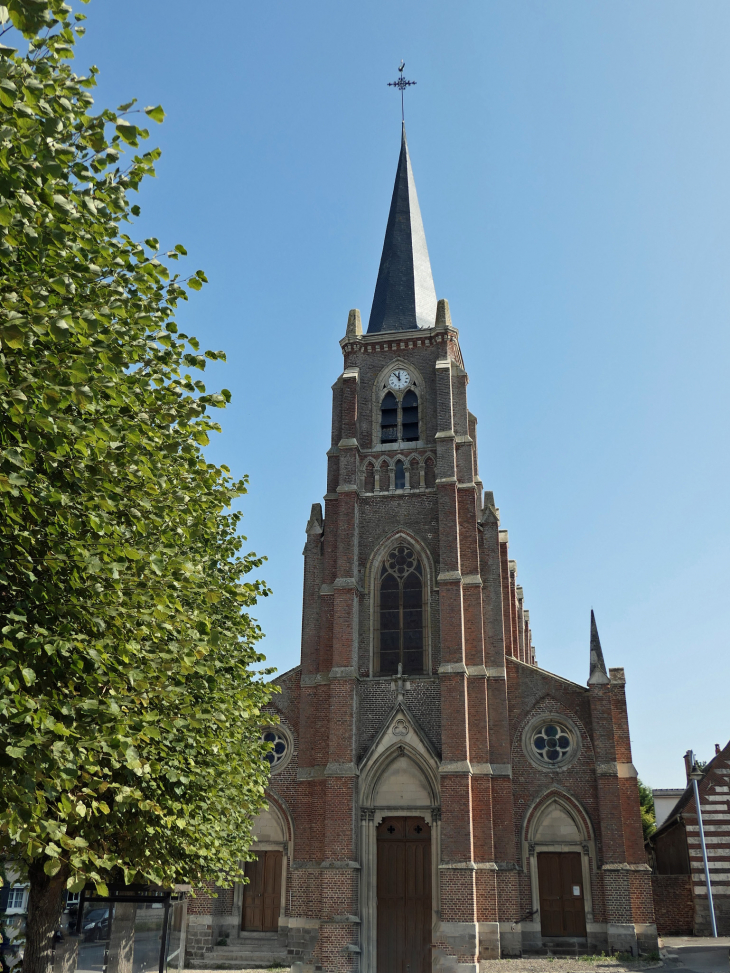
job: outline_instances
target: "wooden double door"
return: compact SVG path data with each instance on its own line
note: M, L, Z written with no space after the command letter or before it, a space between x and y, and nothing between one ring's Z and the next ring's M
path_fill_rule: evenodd
M564 852L558 853L548 852L537 854L541 928L541 932L544 937L570 937L581 938L586 936L586 930L581 853Z
M432 895L431 870L431 828L423 818L407 817L386 817L377 828L377 973L431 973Z
M244 887L241 929L247 931L277 931L280 911L283 856L282 851L261 851L255 860L246 862L245 873L248 882Z

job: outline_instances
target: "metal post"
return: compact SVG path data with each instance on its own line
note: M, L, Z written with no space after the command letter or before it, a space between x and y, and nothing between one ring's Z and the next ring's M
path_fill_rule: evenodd
M166 893L164 900L164 913L163 928L161 938L159 964L159 973L165 973L167 962L167 953L168 931L170 912L170 893Z
M85 889L82 889L79 901L76 926L75 932L78 937L81 933L82 927L83 913L85 905Z
M699 831L707 893L712 932L713 937L717 938L718 934L715 916L711 885L707 851L706 847L700 802L700 798L698 785L698 781L702 776L701 772L693 769L690 775L692 779Z
M186 935L187 931L187 898L184 892L180 903L182 913L178 966L178 970L181 971L185 968Z

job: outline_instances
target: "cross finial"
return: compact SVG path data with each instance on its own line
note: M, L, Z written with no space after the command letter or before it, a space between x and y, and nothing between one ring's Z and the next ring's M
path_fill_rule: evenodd
M402 664L399 661L397 675L392 676L392 683L396 691L398 703L404 699L404 691L410 690L410 683L407 678L403 674L403 669Z
M402 112L402 121L404 121L404 92L407 87L416 84L417 82L404 79L403 72L406 63L402 60L398 68L399 74L398 80L388 83L388 86L392 86L398 88L401 94Z

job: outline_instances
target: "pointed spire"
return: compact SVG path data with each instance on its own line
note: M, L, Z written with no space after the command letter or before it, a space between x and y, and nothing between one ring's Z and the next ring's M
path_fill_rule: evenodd
M608 684L610 680L607 673L593 610L591 610L590 651L590 672L588 681L588 685L601 685Z
M322 511L322 507L320 503L313 503L311 509L310 517L305 529L306 533L309 535L323 534L324 526Z
M480 520L481 523L494 523L499 524L499 518L495 503L494 495L493 491L484 490L483 505Z
M368 327L368 333L411 330L435 327L437 303L426 241L406 139L405 128L403 124L401 148L377 281Z
M349 312L346 333L346 337L357 337L362 335L362 327L360 311L357 309L351 309Z

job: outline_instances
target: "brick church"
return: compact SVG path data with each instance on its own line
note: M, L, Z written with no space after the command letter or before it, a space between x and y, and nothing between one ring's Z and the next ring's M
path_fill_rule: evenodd
M437 299L404 129L379 272L366 332L358 310L350 311L342 346L343 370L335 383L324 509L316 502L306 527L301 664L276 680L281 690L270 708L280 720L264 730L272 748L269 808L256 822L258 860L247 864L249 884L189 903L188 963L199 966L294 964L296 972L416 973L439 970L475 973L481 960L543 951L650 951L657 948L650 870L646 862L628 727L623 668L607 669L592 614L586 687L538 667L522 590L492 492L484 490L477 459L477 420L467 406L468 375L447 301Z

